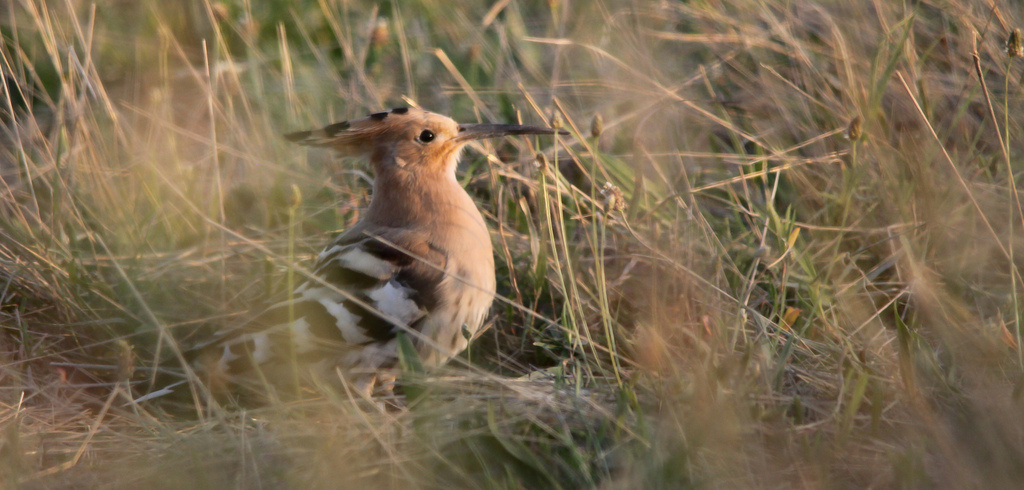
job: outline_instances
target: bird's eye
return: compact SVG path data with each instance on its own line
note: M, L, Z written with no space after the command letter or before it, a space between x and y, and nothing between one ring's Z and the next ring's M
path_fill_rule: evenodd
M432 131L428 130L423 130L417 138L419 142L425 143L429 143L435 139L435 135Z

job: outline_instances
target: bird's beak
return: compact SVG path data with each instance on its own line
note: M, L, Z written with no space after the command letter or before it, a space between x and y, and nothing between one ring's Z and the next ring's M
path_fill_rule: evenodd
M553 129L537 126L533 126L509 124L463 124L459 126L459 134L452 140L457 141L466 141L489 138L514 135L545 134L553 134L557 131ZM565 135L570 134L564 130L558 130L558 134Z

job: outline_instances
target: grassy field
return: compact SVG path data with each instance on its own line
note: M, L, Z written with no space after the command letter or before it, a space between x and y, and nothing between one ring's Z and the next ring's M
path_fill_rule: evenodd
M1024 24L1024 10L1013 0L822 1L712 0L401 0L130 1L16 0L0 3L0 327L0 488L462 488L759 488L1009 488L1024 485L1024 354L1022 343L1024 215L1016 180L1024 170L1024 61L1007 39ZM489 329L457 362L427 376L406 374L406 402L389 409L311 386L294 401L250 403L209 398L209 387L187 368L188 350L218 328L235 325L280 294L333 234L355 223L369 198L367 163L290 145L279 135L402 105L417 105L468 122L553 123L571 131L568 137L481 142L467 150L459 175L485 213L496 249L498 292ZM176 395L134 403L175 373L186 373Z

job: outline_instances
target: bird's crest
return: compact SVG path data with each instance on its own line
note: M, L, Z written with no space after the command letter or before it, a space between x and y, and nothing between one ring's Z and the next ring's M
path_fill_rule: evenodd
M398 107L389 110L373 113L365 117L336 123L317 129L290 133L283 135L287 140L304 145L319 147L327 147L342 151L352 151L367 143L382 140L386 135L401 133L403 127L429 122L438 123L447 123L454 127L456 123L446 117L416 108Z

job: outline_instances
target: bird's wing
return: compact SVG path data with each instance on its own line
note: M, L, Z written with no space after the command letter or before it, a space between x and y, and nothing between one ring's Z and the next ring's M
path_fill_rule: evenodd
M219 366L228 371L236 371L240 366L253 362L261 364L293 354L304 360L314 360L344 352L354 346L387 342L406 327L415 328L438 304L438 286L443 279L447 258L444 252L437 249L421 234L392 228L354 230L339 237L321 252L310 277L293 292L291 299L272 306L258 317L243 334L222 340Z

